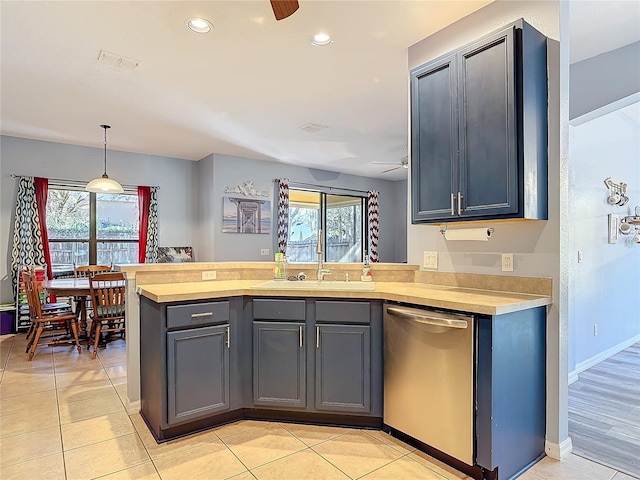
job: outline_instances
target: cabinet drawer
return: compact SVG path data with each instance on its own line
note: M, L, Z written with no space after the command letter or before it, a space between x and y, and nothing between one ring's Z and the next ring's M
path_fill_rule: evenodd
M167 306L167 329L193 327L208 324L227 322L229 321L229 301L221 301L219 302L211 302L194 304L171 306Z
M316 301L315 308L316 322L323 322L355 324L370 324L370 302L340 301Z
M270 299L253 299L253 318L260 320L305 320L305 300L292 300Z

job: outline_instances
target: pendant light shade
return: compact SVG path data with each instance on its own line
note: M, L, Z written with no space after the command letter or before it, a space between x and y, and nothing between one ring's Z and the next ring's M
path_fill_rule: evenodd
M106 136L107 129L112 128L108 125L100 125L100 127L104 129L104 172L102 177L91 180L84 189L90 192L103 193L123 193L124 191L123 187L116 181L108 177L107 172L107 134Z

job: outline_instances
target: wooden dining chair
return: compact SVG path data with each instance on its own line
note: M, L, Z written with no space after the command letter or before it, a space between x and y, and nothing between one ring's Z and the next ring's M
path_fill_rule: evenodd
M70 325L78 352L81 353L81 347L79 343L77 317L71 310L55 310L43 311L41 300L41 285L32 273L27 271L23 273L26 294L29 307L31 324L33 325L32 334L28 341L29 362L33 359L36 349L44 331L53 331L62 329L66 330L68 325ZM68 345L69 341L65 339L60 341L49 342L49 345Z
M21 272L23 285L26 285L26 281L36 281L36 287L38 291L38 296L41 306L41 310L44 314L63 313L72 313L72 307L70 303L66 302L50 302L46 291L42 288L42 284L37 279L34 266L24 266ZM35 323L31 322L26 334L26 338L28 342L26 350L27 354L29 352L30 344L29 342L35 333Z
M76 267L74 263L74 278L87 278L99 273L107 273L112 271L112 266L108 265L89 265L77 266Z
M125 331L125 278L123 273L117 272L92 275L89 280L90 286L90 298L93 305L93 313L91 317L92 321L89 336L89 344L93 343L93 358L96 358L97 353L102 332L109 334L119 332L124 335Z

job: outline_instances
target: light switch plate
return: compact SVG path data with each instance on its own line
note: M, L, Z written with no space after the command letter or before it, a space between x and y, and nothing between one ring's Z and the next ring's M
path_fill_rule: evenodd
M269 249L261 249L261 256L268 256L270 252Z
M613 244L617 243L618 237L619 219L619 215L615 214L608 214L608 243Z
M437 252L429 252L425 251L424 253L423 251L423 268L433 269L437 269L438 267L438 256Z

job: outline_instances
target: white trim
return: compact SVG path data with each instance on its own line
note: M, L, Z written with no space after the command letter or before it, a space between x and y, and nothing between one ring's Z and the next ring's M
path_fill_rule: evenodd
M580 116L570 120L569 124L572 126L578 126L588 122L594 119L620 109L637 102L640 101L640 92L638 92L598 108Z
M637 335L618 344L580 363L576 364L574 371L569 374L569 383L571 383L571 379L574 374L576 376L580 373L603 361L621 351L640 341L640 334Z
M125 408L129 416L130 415L131 415L139 413L141 409L141 402L140 400L132 402L127 399L126 398L126 403Z
M548 440L545 440L545 451L548 456L556 460L562 460L568 456L572 451L572 442L570 437L568 437L559 444L549 442Z
M570 385L575 382L579 380L579 377L578 372L575 371L569 372L568 379L568 385Z

